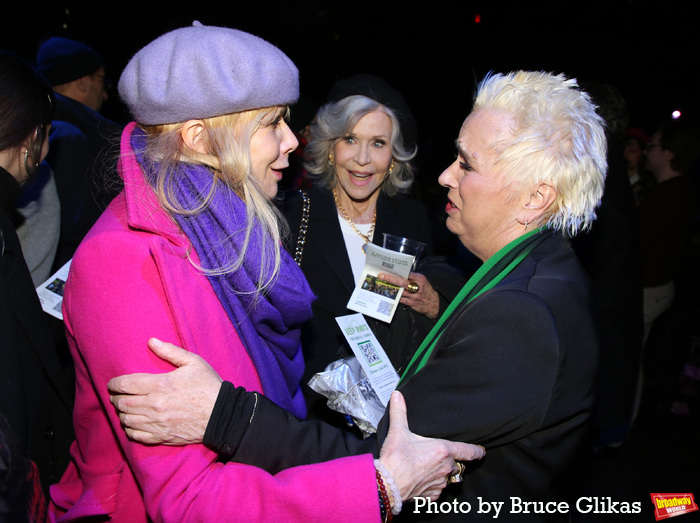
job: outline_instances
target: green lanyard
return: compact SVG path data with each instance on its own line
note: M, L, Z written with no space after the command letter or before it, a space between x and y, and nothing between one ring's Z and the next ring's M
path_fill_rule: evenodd
M444 329L444 324L462 302L467 303L496 285L508 274L545 238L546 234L539 234L543 229L535 229L514 240L500 250L490 258L474 273L447 308L436 324L428 334L414 354L406 368L397 386L402 385L426 365L441 334Z

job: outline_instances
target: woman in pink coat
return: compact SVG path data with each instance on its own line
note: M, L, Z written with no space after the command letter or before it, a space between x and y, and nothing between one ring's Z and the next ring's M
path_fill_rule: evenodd
M121 139L119 173L125 186L84 240L73 259L64 297L64 318L77 376L74 422L77 437L71 449L72 461L60 483L51 487L52 520L177 521L373 521L392 516L404 498L419 494L436 496L445 484L445 477L457 470L455 460L482 455L474 447L401 434L413 451L413 455L395 441L384 446L378 461L368 454L288 470L272 475L248 465L219 461L216 454L200 444L183 447L145 445L129 441L109 400L107 382L113 377L134 372L165 372L173 369L147 348L150 336L174 342L208 360L224 379L260 393L302 418L306 411L299 383L304 364L299 344L299 324L310 317L313 296L299 268L280 246L279 222L271 202L297 140L284 121L288 106L298 98L298 70L281 51L255 36L231 29L193 25L157 38L133 57L120 79L119 91L137 123L128 124Z

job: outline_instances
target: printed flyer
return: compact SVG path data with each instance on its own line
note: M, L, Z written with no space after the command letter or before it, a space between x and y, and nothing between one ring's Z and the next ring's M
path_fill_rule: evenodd
M36 289L43 311L63 321L62 309L63 293L71 262L70 259L66 264L50 277Z
M368 378L375 392L384 406L386 406L399 380L398 374L361 313L336 318L337 323Z
M378 274L383 272L388 273L404 278L409 277L415 257L408 254L401 253L371 244L366 245L366 262L360 279L348 303L347 308L385 322L390 323L395 312L404 289L379 279Z

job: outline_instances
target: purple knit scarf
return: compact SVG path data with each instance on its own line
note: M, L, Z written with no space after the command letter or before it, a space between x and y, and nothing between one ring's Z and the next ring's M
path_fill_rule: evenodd
M306 407L300 383L304 368L303 356L300 345L300 325L312 316L311 306L314 296L301 270L285 250L281 248L281 266L278 279L262 293L256 292L256 283L260 278L262 254L265 249L266 268L263 272L265 281L274 268L273 241L256 219L242 266L237 270L221 275L208 275L208 279L255 365L265 395L298 417L305 418ZM210 270L228 266L239 257L246 233L246 205L223 181L218 181L213 197L203 211L191 216L174 214L175 219L192 244L199 257L203 268ZM211 190L213 179L211 171L205 166L180 163L177 171L168 174L177 177L177 183L172 184L176 201L185 209L196 209ZM156 166L143 159L146 136L140 129L136 128L130 141L139 161L147 175L154 173Z

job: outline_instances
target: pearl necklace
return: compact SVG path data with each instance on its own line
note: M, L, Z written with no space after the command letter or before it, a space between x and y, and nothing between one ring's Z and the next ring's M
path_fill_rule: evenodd
M332 189L333 194L335 203L337 207L354 232L360 236L366 241L362 248L362 251L365 252L365 246L367 243L371 243L373 234L376 224L376 212L375 210L373 221L371 227L366 235L361 232L356 226L352 220L342 207L338 199L337 194L334 187L333 191Z

